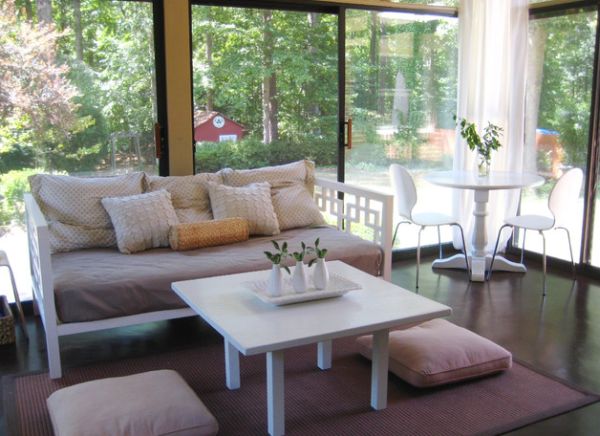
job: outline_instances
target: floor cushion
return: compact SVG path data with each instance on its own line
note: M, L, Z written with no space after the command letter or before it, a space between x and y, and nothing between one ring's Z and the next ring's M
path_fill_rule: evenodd
M392 331L389 335L389 368L391 372L415 387L431 387L496 373L510 368L512 364L512 354L495 343L472 332L442 319L435 319L404 330ZM372 335L357 337L361 355L371 359Z
M176 371L168 370L158 370L122 377L100 379L75 385L58 390L47 399L47 403L55 435L60 436L125 435L131 436L164 435L176 436L213 435L217 433L218 427L216 420L192 390Z

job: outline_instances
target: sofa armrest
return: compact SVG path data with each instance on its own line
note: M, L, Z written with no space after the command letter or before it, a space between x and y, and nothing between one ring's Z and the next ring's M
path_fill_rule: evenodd
M325 213L335 217L338 229L369 239L381 246L384 254L382 269L383 279L391 281L392 242L393 226L393 195L373 190L325 179L317 178L315 182L315 200L320 210Z
M38 306L42 320L46 328L50 325L56 325L56 317L53 286L53 279L48 224L37 203L31 194L28 193L24 195L25 204L27 233L30 267L34 299Z

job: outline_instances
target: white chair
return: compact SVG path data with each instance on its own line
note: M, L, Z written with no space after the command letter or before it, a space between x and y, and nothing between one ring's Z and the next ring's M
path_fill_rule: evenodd
M432 212L412 213L417 201L417 194L415 185L411 175L404 167L398 164L392 164L390 167L390 174L395 192L395 199L394 203L396 212L403 220L399 222L396 226L393 237L392 245L394 244L400 224L408 223L420 226L418 234L417 253L416 286L418 290L419 284L420 249L421 233L424 228L430 226L436 226L438 234L439 254L439 258L443 257L440 232L440 226L446 225L458 227L460 231L465 259L467 275L470 277L470 271L465 242L463 229L461 225L451 216L436 212Z
M550 230L561 229L566 232L570 253L573 274L575 270L570 234L567 225L569 216L575 208L575 204L578 198L583 182L583 171L578 168L573 168L564 173L556 183L549 195L548 200L548 207L551 216L537 215L519 215L506 219L504 224L499 230L488 274L488 280L490 279L495 258L502 230L507 227L511 227L513 232L515 227L524 229L522 248L521 251L521 263L523 263L526 232L528 230L537 230L542 237L543 245L543 295L546 296L546 241L544 232Z

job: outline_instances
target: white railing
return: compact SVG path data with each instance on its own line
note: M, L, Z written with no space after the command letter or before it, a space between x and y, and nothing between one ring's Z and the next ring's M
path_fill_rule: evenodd
M325 179L318 178L315 184L315 200L320 210L324 213L335 217L337 228L346 232L354 234L370 240L382 247L383 252L382 275L385 280L391 281L392 240L393 224L393 195Z

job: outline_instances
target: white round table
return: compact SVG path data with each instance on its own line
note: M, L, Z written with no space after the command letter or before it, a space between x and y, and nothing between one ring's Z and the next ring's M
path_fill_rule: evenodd
M541 185L545 181L541 176L529 173L507 172L492 172L487 176L478 176L476 172L460 171L445 171L441 172L433 172L425 175L424 179L433 184L446 187L452 188L473 190L475 206L473 211L474 219L474 230L472 240L472 248L469 258L471 266L471 281L485 281L485 273L491 261L491 255L486 252L487 239L486 222L489 194L490 190L511 189L518 189L529 186ZM496 256L494 263L494 270L521 272L527 272L523 264L510 261L501 256ZM464 257L460 254L444 259L438 259L433 262L433 267L442 268L465 268Z

